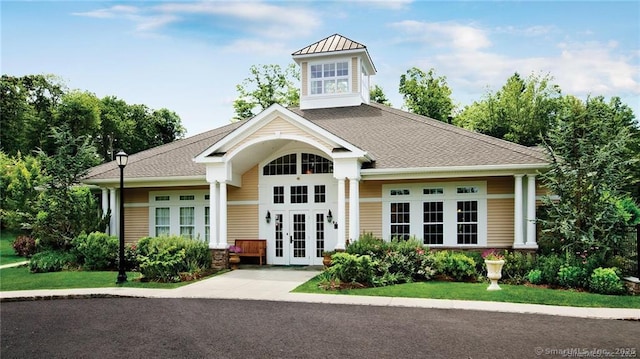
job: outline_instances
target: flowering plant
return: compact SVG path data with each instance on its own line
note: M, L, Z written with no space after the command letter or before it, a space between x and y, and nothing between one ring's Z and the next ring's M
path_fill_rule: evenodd
M228 247L229 252L236 253L240 253L242 252L242 248L238 246L234 245L232 245Z
M486 250L482 253L482 257L486 260L503 260L505 256L496 249L489 249L487 250Z

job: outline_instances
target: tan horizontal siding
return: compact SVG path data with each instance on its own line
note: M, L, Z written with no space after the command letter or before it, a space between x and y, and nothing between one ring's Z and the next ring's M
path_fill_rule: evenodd
M379 238L383 237L382 236L382 203L379 202L375 203L360 203L360 229L361 233L373 233L373 235Z
M228 186L228 201L257 201L259 197L258 184L258 166L256 165L242 175L242 187Z
M491 177L486 179L487 181L487 194L514 194L515 183L513 177Z
M228 225L227 232L227 242L230 244L234 243L235 239L259 239L259 231L258 226L259 222L258 209L258 205L232 205L228 207L227 221Z
M228 151L228 152L232 153L239 147L248 142L267 136L272 136L278 132L284 135L294 135L311 139L321 144L328 152L334 147L323 141L323 140L304 131L298 127L285 120L280 117L278 117L262 127L247 137Z
M132 208L125 208L125 242L130 243L137 242L140 238L148 236L149 220L149 207L134 207Z
M129 188L131 189L124 188L124 203L148 203L149 199L149 188Z
M487 202L487 247L495 247L512 246L514 239L514 199L489 199Z

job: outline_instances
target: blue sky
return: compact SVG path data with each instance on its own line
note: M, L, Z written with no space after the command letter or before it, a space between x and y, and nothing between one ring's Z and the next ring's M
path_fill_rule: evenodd
M640 110L640 1L612 2L514 2L362 1L353 0L340 2L272 1L216 1L202 2L168 1L113 2L109 1L31 2L1 1L1 73L17 76L40 73L58 74L71 89L88 90L100 97L114 95L130 103L141 103L155 109L165 107L178 113L190 136L228 123L233 115L232 103L237 94L235 86L247 77L251 64L289 64L294 51L336 33L366 45L378 72L372 81L382 87L394 106L401 109L403 101L398 91L399 76L414 66L427 70L433 67L438 76L446 76L455 102L461 107L481 98L489 90L498 90L515 71L524 76L531 74L550 74L565 93L585 98L590 95L619 96L638 114Z

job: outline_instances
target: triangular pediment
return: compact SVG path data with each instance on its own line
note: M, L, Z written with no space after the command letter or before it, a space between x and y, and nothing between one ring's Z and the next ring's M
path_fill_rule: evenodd
M318 126L297 114L276 103L237 128L219 141L213 144L194 158L196 163L210 163L230 161L235 158L240 159L246 157L250 147L252 153L264 155L273 151L277 148L293 141L304 143L326 153L328 157L347 157L358 158L363 161L368 160L366 152L356 146ZM336 156L335 148L344 149Z

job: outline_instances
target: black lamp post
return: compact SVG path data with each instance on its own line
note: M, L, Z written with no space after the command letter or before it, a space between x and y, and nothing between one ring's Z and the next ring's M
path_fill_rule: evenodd
M119 271L116 284L121 284L127 281L127 276L125 272L124 249L125 246L124 241L124 197L123 193L124 187L124 175L123 177L124 168L127 164L128 160L128 156L125 152L121 151L116 154L116 161L120 170L120 176L119 221Z

